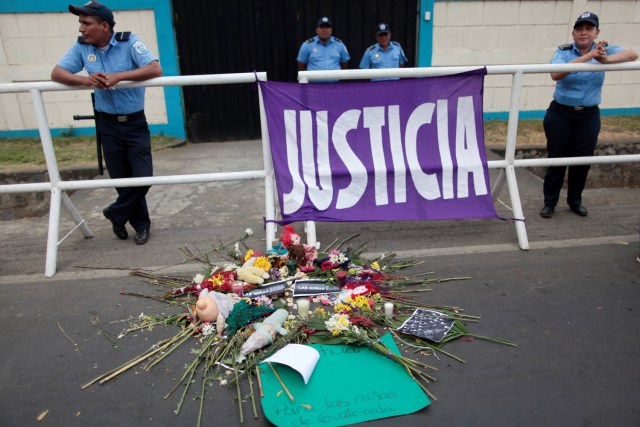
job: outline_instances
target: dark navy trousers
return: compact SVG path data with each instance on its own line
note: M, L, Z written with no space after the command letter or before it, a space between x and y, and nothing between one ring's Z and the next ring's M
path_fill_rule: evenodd
M150 134L145 115L142 111L133 115L125 116L110 115L99 113L98 126L107 169L112 179L123 178L145 177L153 175ZM127 222L137 231L148 230L151 223L145 197L150 186L134 187L116 188L118 196L115 202L109 206L110 214L114 222L123 225ZM127 121L122 121L124 116Z
M600 130L600 112L597 106L580 110L576 110L571 107L561 105L553 101L549 107L544 118L543 124L547 142L548 158L593 156ZM567 202L570 207L579 207L582 203L582 193L585 186L590 165L568 166L568 185ZM553 208L557 205L565 176L566 166L555 166L548 168L545 175L543 188L544 196L544 205Z

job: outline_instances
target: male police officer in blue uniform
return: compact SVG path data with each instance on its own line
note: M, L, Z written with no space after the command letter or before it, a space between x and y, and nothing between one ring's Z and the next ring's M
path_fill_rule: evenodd
M79 31L82 35L52 70L51 80L68 85L83 85L95 88L95 109L97 113L97 128L105 156L105 161L111 179L153 176L150 135L144 111L144 88L119 89L115 86L121 81L140 81L161 76L162 70L157 59L137 36L129 32L114 34L113 29L115 23L112 10L97 1L90 1L82 6L69 5L69 11L79 17ZM124 240L129 236L125 225L128 221L136 232L134 239L136 244L144 244L149 240L150 220L145 197L149 186L139 187L116 188L118 196L115 202L103 210L103 214L112 224L112 229L117 238ZM84 68L90 76L77 75Z
M316 30L317 35L303 42L300 48L297 59L298 65L298 70L302 71L346 69L350 58L347 48L341 40L332 36L332 21L327 17L323 17L318 20Z
M377 43L369 47L364 53L359 66L362 69L402 68L408 60L400 44L391 40L392 33L388 24L384 23L379 23L376 28L376 39ZM388 79L372 79L375 80L390 80Z

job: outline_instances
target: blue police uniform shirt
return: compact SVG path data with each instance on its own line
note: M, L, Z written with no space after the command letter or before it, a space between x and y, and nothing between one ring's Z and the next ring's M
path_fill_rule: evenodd
M340 64L348 61L350 57L346 47L342 41L331 36L325 45L321 42L319 36L314 37L302 43L298 54L297 61L307 65L307 71L322 70L340 70Z
M398 68L407 62L407 58L400 44L390 40L387 50L382 49L379 43L377 43L369 47L364 53L360 63L359 68L364 69ZM396 80L399 78L375 78L371 81Z
M158 59L146 48L142 41L131 32L128 41L117 41L114 33L106 49L100 49L93 45L76 42L57 64L62 68L74 74L80 71L84 68L90 75L97 72L102 72L110 74L140 68ZM94 90L95 96L95 110L110 114L130 114L144 109L144 88L130 88L122 89L115 88L106 90L98 89Z
M576 107L581 106L589 107L598 105L601 101L601 90L604 82L605 72L602 71L598 72L574 72L570 73L564 78L558 81L553 95L554 100L560 104ZM551 64L561 64L568 63L582 56L574 42L569 49L558 48L551 59ZM608 56L624 50L622 47L610 45L605 49ZM593 59L587 63L599 63L597 60ZM594 43L590 50L594 49L596 45Z
M365 52L358 68L365 69L398 68L407 62L407 58L400 44L391 40L387 49L387 50L382 49L379 43L377 43L369 47Z

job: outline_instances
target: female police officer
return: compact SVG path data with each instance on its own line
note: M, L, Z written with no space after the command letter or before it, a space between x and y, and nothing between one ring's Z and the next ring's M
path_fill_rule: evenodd
M543 124L547 140L548 158L580 156L593 156L600 128L600 114L598 106L601 99L601 91L604 80L604 72L585 72L563 73L553 72L550 77L557 82L552 101L546 113ZM574 43L559 46L551 60L552 64L597 62L607 64L634 61L639 56L635 52L608 44L604 41L595 41L600 32L598 15L586 11L577 18L572 33ZM547 168L544 180L544 207L539 214L544 218L552 218L563 184L566 166L556 166ZM569 166L567 203L572 211L580 216L587 216L588 211L582 204L582 194L590 165L585 165Z

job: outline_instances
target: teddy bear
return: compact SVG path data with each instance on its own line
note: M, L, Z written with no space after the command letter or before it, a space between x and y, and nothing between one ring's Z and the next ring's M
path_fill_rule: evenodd
M199 295L195 309L197 317L202 321L216 323L216 330L220 335L224 330L226 320L233 309L234 304L242 299L237 295L232 293L221 293L204 289Z
M264 279L269 278L269 274L262 269L253 265L257 259L255 257L251 257L239 268L236 270L237 278L247 283L260 285L264 283Z
M264 321L253 324L254 331L242 346L240 352L239 362L243 361L246 355L250 353L273 343L277 333L281 335L286 335L289 331L282 326L289 314L287 310L283 309L278 309L264 320Z

